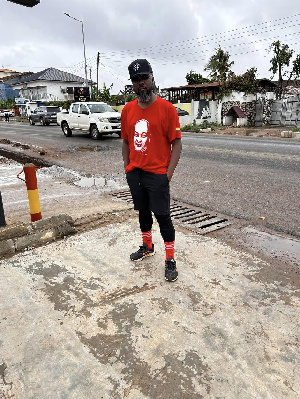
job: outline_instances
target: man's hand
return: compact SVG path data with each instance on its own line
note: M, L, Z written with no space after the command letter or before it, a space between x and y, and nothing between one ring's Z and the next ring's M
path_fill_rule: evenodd
M179 138L172 141L172 148L170 162L167 171L167 177L170 183L174 172L180 158L180 154L182 149L182 146L181 139Z
M124 139L123 142L122 149L122 153L124 165L124 168L126 168L126 167L129 163L129 146L128 141Z

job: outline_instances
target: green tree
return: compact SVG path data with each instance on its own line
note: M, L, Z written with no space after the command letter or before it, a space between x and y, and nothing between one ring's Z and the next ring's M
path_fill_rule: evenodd
M110 87L106 87L106 86L105 82L103 85L103 89L101 90L97 90L96 86L92 87L91 99L94 101L99 101L111 104L113 100L112 99L111 90L113 86L113 84L110 85Z
M300 74L300 55L299 53L296 57L296 58L293 62L293 67L292 72L296 79L299 78Z
M217 51L210 58L204 70L206 71L210 71L208 76L210 77L212 81L224 82L234 73L231 71L231 67L234 63L234 61L230 61L230 57L229 53L225 51L219 46L215 51Z
M127 102L129 102L137 98L137 97L133 90L132 85L126 85L124 88L124 90L120 90L119 95L120 95L122 99L122 103L124 104Z
M185 77L187 81L188 85L198 84L207 83L209 82L209 79L205 78L199 73L199 74L192 70L188 73L187 73L186 77Z
M15 107L15 100L13 99L1 99L0 102L0 109L11 109Z
M232 74L228 79L224 82L220 89L219 98L225 97L223 96L228 95L233 91L242 92L246 94L254 94L258 89L258 84L256 76L257 72L257 68L253 67L249 69L243 74L239 75Z
M274 75L270 78L273 79L275 74L278 72L278 79L279 91L278 95L280 99L283 92L283 77L287 75L289 71L284 71L284 66L289 67L292 57L294 50L290 49L288 45L282 44L279 40L272 43L270 49L274 54L271 60L270 59L271 66L269 70ZM288 80L290 80L293 73L293 69L292 72Z
M59 101L52 101L46 102L46 105L53 106L62 107L60 108L64 109L68 110L73 102L75 101L73 100L63 100Z

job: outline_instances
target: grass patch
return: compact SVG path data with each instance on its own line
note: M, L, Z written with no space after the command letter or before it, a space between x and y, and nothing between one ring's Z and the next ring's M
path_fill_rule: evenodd
M296 127L292 129L292 132L300 132L300 127Z
M212 122L207 122L209 121L205 120L200 124L196 124L195 119L194 122L192 124L188 124L186 125L180 130L185 131L199 132L204 129L211 129L212 131L216 129L219 129L223 126L220 124Z

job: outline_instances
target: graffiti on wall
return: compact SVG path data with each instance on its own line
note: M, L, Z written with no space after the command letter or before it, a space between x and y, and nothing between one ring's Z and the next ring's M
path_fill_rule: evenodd
M197 119L207 119L211 117L211 114L209 106L209 101L207 100L200 100L199 103L198 108Z

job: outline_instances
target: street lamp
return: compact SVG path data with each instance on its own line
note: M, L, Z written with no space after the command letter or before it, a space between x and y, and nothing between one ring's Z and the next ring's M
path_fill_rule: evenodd
M65 15L81 23L82 29L83 48L84 53L84 57L85 73L85 85L88 86L87 71L86 55L85 48L84 30L84 28L83 21L76 18L65 12L64 13Z

